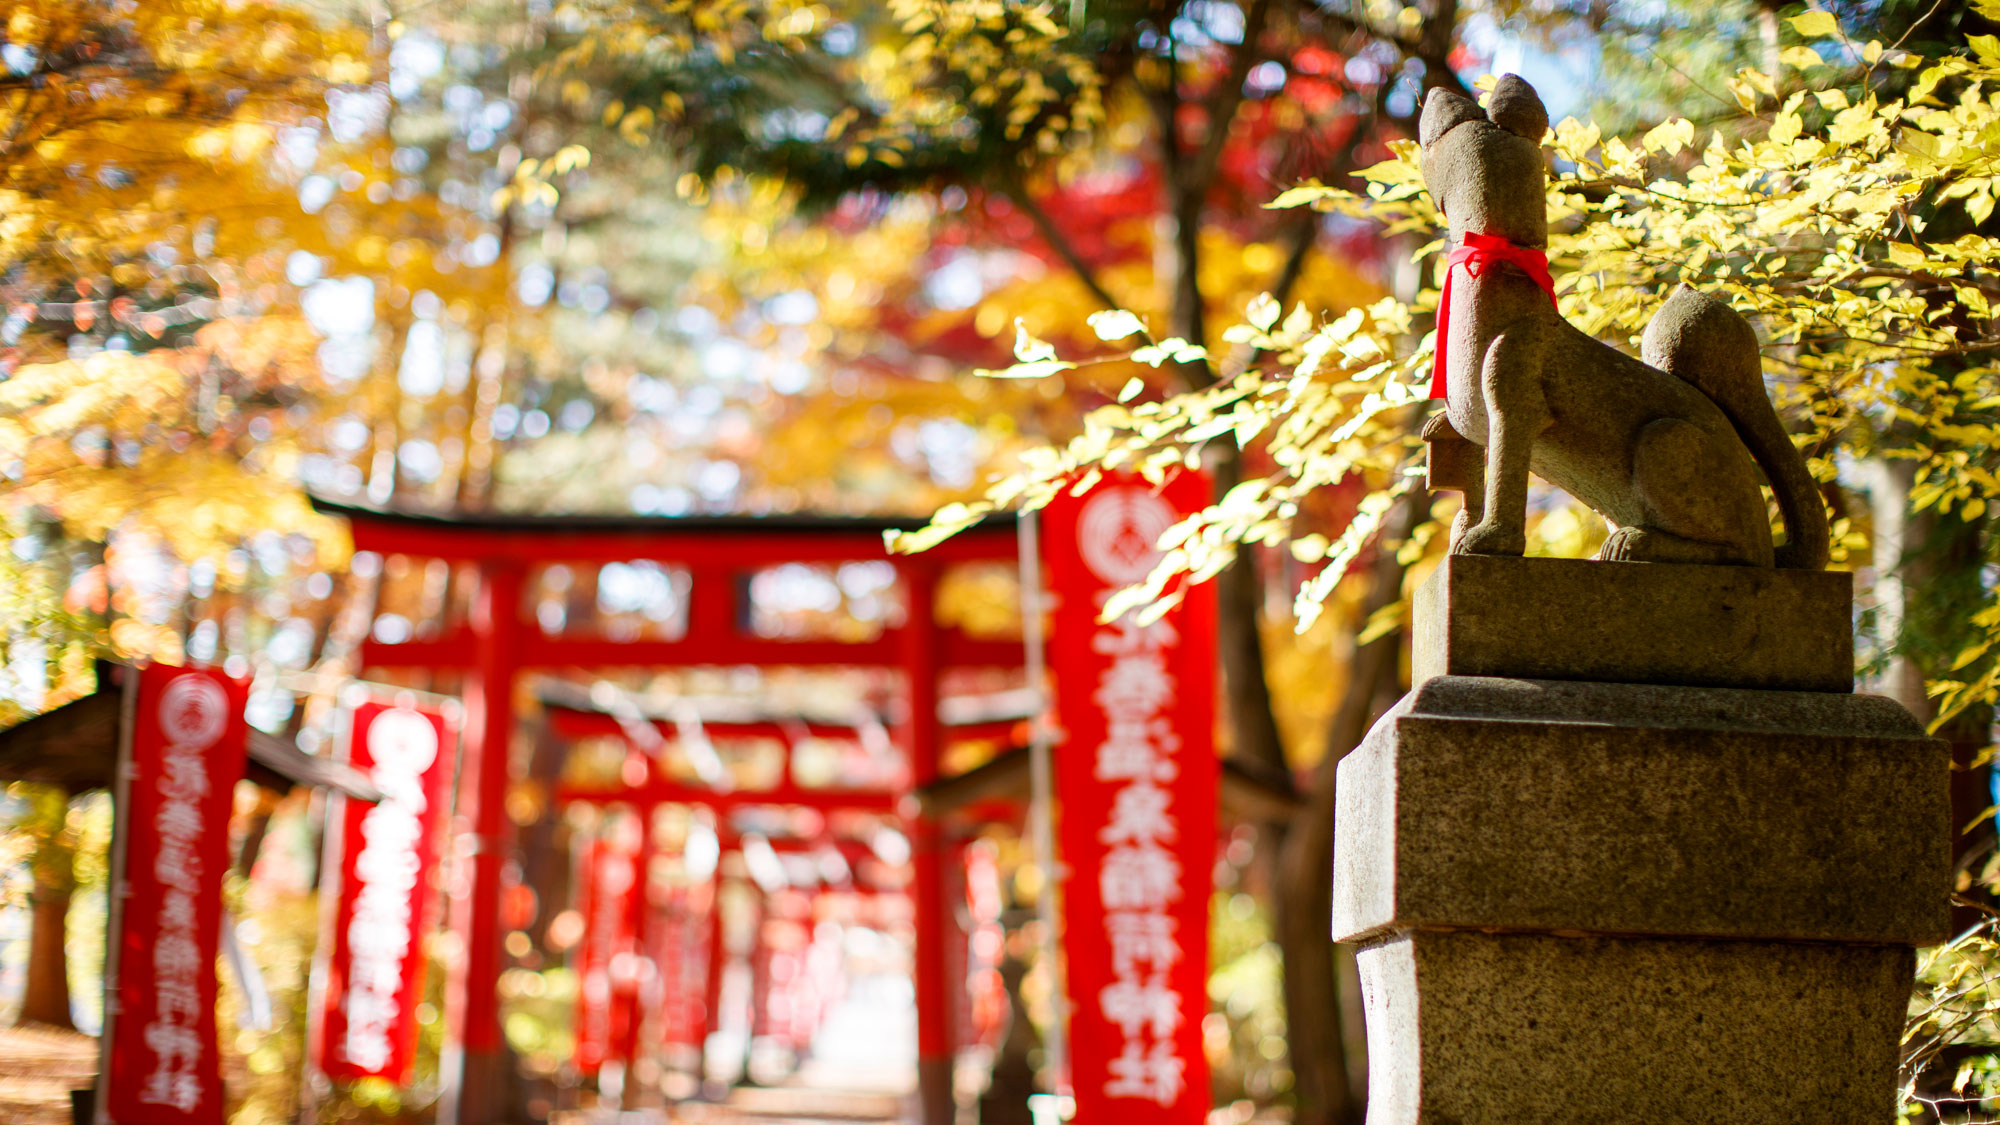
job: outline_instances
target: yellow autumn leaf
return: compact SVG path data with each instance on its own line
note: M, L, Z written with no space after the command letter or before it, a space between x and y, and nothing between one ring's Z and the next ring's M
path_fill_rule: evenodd
M1676 154L1693 141L1694 125L1684 118L1673 118L1656 126L1645 134L1642 143L1647 150L1670 155Z

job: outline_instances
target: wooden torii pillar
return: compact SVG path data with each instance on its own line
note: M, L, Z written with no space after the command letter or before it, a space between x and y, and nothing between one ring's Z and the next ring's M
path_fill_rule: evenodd
M439 1125L494 1125L521 1117L513 1103L515 1076L500 1024L497 984L505 962L501 924L502 875L513 844L506 810L515 695L522 674L533 668L683 667L708 665L893 667L903 672L911 705L901 739L919 787L938 779L938 674L950 665L1020 666L1020 643L983 640L939 628L933 616L939 571L953 562L1017 560L1014 518L996 515L918 558L889 557L882 543L884 530L916 530L918 520L799 516L598 517L390 511L311 497L315 510L348 520L356 550L475 563L478 583L469 620L441 636L397 644L365 642L360 665L460 674L467 706L456 857L467 873L450 915L464 946L446 987L447 1043L440 1064ZM692 580L686 635L674 640L627 641L603 636L543 636L527 627L521 613L528 569L535 564L631 562L641 560L686 567ZM890 561L909 592L907 621L866 641L770 639L745 635L739 580L747 571L784 562ZM951 1086L951 1002L940 944L946 907L937 837L920 811L912 811L911 838L914 845L920 1102L925 1125L949 1125L954 1116Z
M913 878L910 889L915 930L914 993L917 1012L918 1092L921 1119L927 1123L950 1123L955 1117L953 1082L953 1018L946 957L947 909L944 844L935 822L913 808L905 819L912 850ZM903 632L901 655L907 703L900 734L910 766L913 785L920 788L933 784L940 772L941 747L938 670L941 653L937 628L931 615L912 612ZM906 561L900 567L910 606L933 605L939 576L935 563Z
M482 559L470 628L477 641L463 687L466 720L459 801L460 817L470 830L457 841L456 861L468 865L465 893L451 900L451 929L465 937L462 951L446 987L447 1040L440 1062L441 1095L438 1120L463 1125L485 1125L507 1119L514 1074L501 1029L497 984L504 967L501 926L502 871L510 849L510 826L505 809L515 717L513 705L522 656L520 610L524 589L524 567L518 558Z

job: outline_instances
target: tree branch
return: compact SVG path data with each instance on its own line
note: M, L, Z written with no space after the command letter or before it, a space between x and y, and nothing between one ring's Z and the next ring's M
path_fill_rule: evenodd
M1473 97L1473 91L1460 80L1449 64L1449 52L1456 26L1458 5L1455 0L1447 0L1427 17L1415 35L1408 35L1386 30L1363 18L1330 10L1322 4L1315 5L1315 14L1330 26L1350 35L1358 35L1393 46L1407 59L1413 58L1425 64L1425 87L1441 86L1467 97Z
M1048 213L1036 202L1023 184L1012 175L1002 179L1002 186L1007 197L1033 221L1041 237L1066 264L1077 278L1107 310L1122 308L1121 304L1102 284L1090 264L1085 261Z
M1232 58L1229 69L1212 95L1208 108L1208 134L1201 148L1190 163L1183 185L1185 190L1205 199L1229 136L1229 127L1244 98L1244 86L1249 72L1262 56L1257 45L1270 12L1271 0L1253 0L1244 15L1242 37Z

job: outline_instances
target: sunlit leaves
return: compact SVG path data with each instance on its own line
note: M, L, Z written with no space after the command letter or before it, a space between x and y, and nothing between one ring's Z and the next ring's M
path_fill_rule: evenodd
M1990 168L2000 150L2000 105L1982 92L2000 83L2000 64L1975 55L1891 61L1920 73L1906 101L1862 89L1785 90L1774 75L1745 68L1732 84L1746 113L1766 114L1699 137L1691 121L1675 117L1636 137L1607 137L1593 124L1566 119L1552 130L1559 170L1549 185L1552 254L1562 312L1582 330L1628 348L1674 285L1692 283L1740 308L1759 324L1780 408L1809 422L1808 447L1869 449L1876 419L1914 427L1920 438L1900 453L1920 463L1913 499L1923 509L1980 514L2000 500L2000 474L1980 452L2000 445L2000 374L1972 360L2000 346L1991 310L2000 288L2000 244L1974 233L1935 237L1932 215L1954 207L1975 224L1991 215L1999 186ZM1186 523L1170 563L1133 598L1170 591L1175 574L1202 574L1244 542L1290 547L1301 561L1322 566L1301 592L1301 616L1329 592L1370 535L1394 490L1408 487L1409 423L1432 341L1411 335L1436 296L1430 289L1409 305L1389 300L1364 308L1284 310L1267 297L1253 300L1221 339L1267 358L1243 376L1160 402L1137 404L1138 387L1095 416L1079 439L1036 460L988 494L994 504L1031 504L1093 467L1195 463L1207 442L1262 443L1277 471ZM1371 220L1387 232L1434 235L1443 225L1425 190L1417 147L1402 142L1391 158L1364 171L1360 193L1308 182L1281 193L1271 207L1307 207ZM1305 492L1360 473L1374 492L1339 538L1289 541L1290 515ZM2000 671L1962 684L1939 685L1947 712L1969 700L2000 698ZM1813 10L1793 22L1808 40L1841 39L1832 16ZM1136 346L1122 358L1155 365L1177 358L1178 340ZM1780 60L1791 68L1826 65L1820 51L1799 45ZM1859 49L1863 62L1884 57L1879 43ZM1815 455L1815 472L1831 477L1832 459ZM1442 248L1435 240L1418 249L1420 259Z
M1031 363L1052 360L1057 356L1054 346L1030 333L1022 319L1017 318L1015 323L1016 333L1014 348L1015 359L1023 363Z
M1996 920L1990 918L1947 944L1927 952L1918 968L1918 991L1903 1038L1902 1098L1906 1106L1918 1106L1918 1083L1934 1065L1949 1064L1957 1046L1989 1043L2000 1020L2000 993L1991 970L2000 960L2000 943L1996 943ZM1951 1091L1973 1101L2000 1094L2000 1073L1994 1069L1992 1056L1983 1054L1963 1059L1953 1069L1949 1084Z
M1808 39L1815 39L1839 36L1840 30L1836 17L1832 13L1822 10L1811 10L1793 17L1790 21L1795 31L1801 36Z
M1114 342L1145 331L1143 323L1135 314L1125 310L1104 310L1090 314L1086 322L1101 341Z
M977 374L988 378L1018 379L1041 378L1074 368L1076 364L1058 359L1054 346L1029 332L1023 320L1017 318L1014 352L1017 363L1007 368L994 370L980 369Z
M1694 124L1683 118L1674 118L1660 124L1647 132L1641 142L1642 149L1650 150L1670 156L1675 155L1692 142L1694 135Z
M172 249L185 261L192 253L194 229L181 212L228 198L243 206L271 197L273 185L261 172L283 127L322 107L330 86L369 78L366 65L356 68L358 40L295 9L269 4L190 0L185 3L135 5L115 16L99 5L15 4L6 29L10 46L33 49L8 60L14 72L0 107L0 255L19 280L54 285Z
M1143 363L1156 368L1169 361L1176 363L1192 363L1207 358L1206 348L1177 337L1171 337L1156 344L1138 348L1131 353L1129 358L1135 362Z
M1402 341L1410 326L1407 310L1391 299L1347 311L1321 326L1302 304L1286 315L1274 299L1262 294L1247 304L1246 321L1225 331L1226 340L1253 344L1290 366L1289 373L1268 377L1253 372L1203 390L1130 406L1144 383L1129 381L1118 405L1103 407L1086 417L1083 433L1062 447L1037 451L1019 471L994 486L981 504L949 508L919 538L898 535L891 544L896 550L917 550L969 525L978 514L998 506L1039 507L1060 491L1087 483L1098 469L1129 468L1153 477L1184 465L1198 465L1206 443L1266 441L1280 472L1240 484L1212 506L1179 525L1162 541L1163 560L1147 580L1122 593L1103 609L1111 617L1141 606L1143 615L1164 612L1187 582L1199 582L1219 572L1243 543L1287 544L1300 501L1308 492L1359 474L1390 489L1368 502L1337 544L1321 552L1326 567L1301 595L1300 612L1309 624L1329 589L1368 540L1392 496L1410 487L1400 473L1409 454L1407 415L1416 393L1400 378L1405 366L1391 358L1408 349ZM1113 357L1156 366L1201 357L1206 350L1172 337ZM1026 346L1035 363L1062 362L1031 336Z
M1802 46L1794 46L1784 49L1780 54L1780 60L1784 65L1802 70L1824 65L1825 61L1813 48Z
M925 550L972 526L995 509L991 503L961 503L955 502L944 506L934 513L926 527L912 532L889 530L884 532L885 545L893 552L914 553Z
M788 0L705 0L637 7L612 0L581 0L570 9L588 31L559 53L543 76L585 104L593 99L589 85L574 75L593 63L611 61L670 77L658 112L613 101L603 106L606 117L629 141L666 138L701 141L703 127L721 121L732 143L729 159L756 168L796 157L788 138L772 137L764 149L750 144L738 122L770 110L760 75L784 82L805 74L812 89L807 100L823 110L818 138L856 186L873 176L964 155L985 145L1015 154L1016 164L1083 148L1104 121L1102 70L1050 3L934 3L927 0L893 0L888 4L811 5ZM832 44L858 27L876 27L885 32L862 49Z
M1273 209L1282 209L1308 205L1324 199L1332 199L1346 194L1339 190L1313 181L1305 184L1286 189L1265 206Z
M1249 324L1258 330L1267 332L1276 322L1282 310L1277 301L1270 294L1264 293L1254 298L1245 310L1245 317Z

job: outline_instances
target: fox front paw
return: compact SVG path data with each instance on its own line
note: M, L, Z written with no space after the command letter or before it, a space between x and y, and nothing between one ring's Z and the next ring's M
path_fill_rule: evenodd
M1460 535L1453 547L1453 553L1492 556L1521 556L1525 550L1525 532L1522 528L1504 526L1495 521L1487 520L1473 526Z
M1600 548L1597 557L1600 561L1617 562L1639 561L1646 536L1641 529L1630 527L1614 529Z
M1471 511L1460 509L1454 518L1449 532L1448 547L1450 553L1461 553L1461 546L1467 534L1475 524Z

